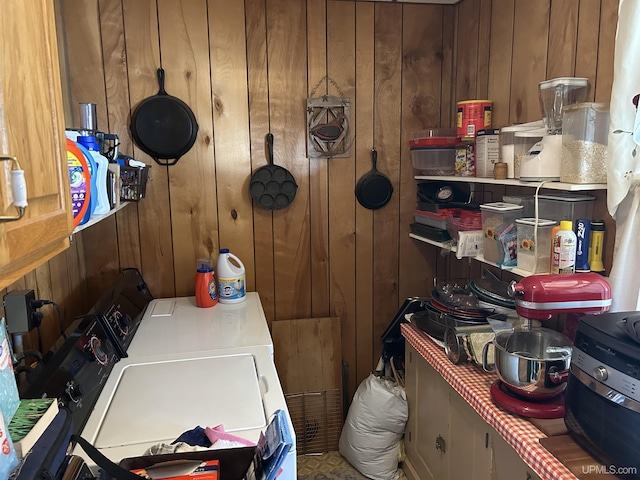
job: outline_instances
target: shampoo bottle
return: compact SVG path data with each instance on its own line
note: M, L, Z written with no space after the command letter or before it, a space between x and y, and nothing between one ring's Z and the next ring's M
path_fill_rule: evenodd
M78 136L78 142L82 145L86 147L98 167L94 173L97 192L96 209L95 207L94 214L101 215L108 213L110 209L110 205L107 188L108 159L99 153L99 147L95 137L93 136Z

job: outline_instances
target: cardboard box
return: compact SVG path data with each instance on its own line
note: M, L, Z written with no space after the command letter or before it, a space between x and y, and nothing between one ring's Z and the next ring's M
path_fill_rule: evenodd
M500 160L499 129L486 129L478 132L476 139L476 177L487 178L493 178L493 171L495 163L499 162Z

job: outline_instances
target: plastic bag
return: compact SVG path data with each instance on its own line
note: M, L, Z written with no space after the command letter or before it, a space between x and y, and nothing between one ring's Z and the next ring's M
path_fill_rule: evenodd
M339 451L360 473L373 480L395 480L399 478L398 466L401 450L401 443L408 416L408 408L404 388L393 381L370 374L359 386L352 401L339 441Z
M20 464L16 454L15 450L4 419L4 415L0 412L0 478L9 478L10 473Z

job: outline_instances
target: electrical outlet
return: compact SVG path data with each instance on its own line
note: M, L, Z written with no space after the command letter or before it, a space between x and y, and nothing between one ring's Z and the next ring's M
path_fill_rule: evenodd
M34 324L34 312L31 303L35 298L34 290L16 290L7 293L3 298L4 304L5 316L9 333L23 333L28 332L37 325Z

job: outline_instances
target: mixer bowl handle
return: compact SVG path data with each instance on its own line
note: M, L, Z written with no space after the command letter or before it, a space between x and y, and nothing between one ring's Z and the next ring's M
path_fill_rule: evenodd
M490 365L488 361L488 350L490 345L493 346L493 340L492 340L488 342L483 346L482 355L482 366L485 371L491 373L495 372L496 368L495 365Z

